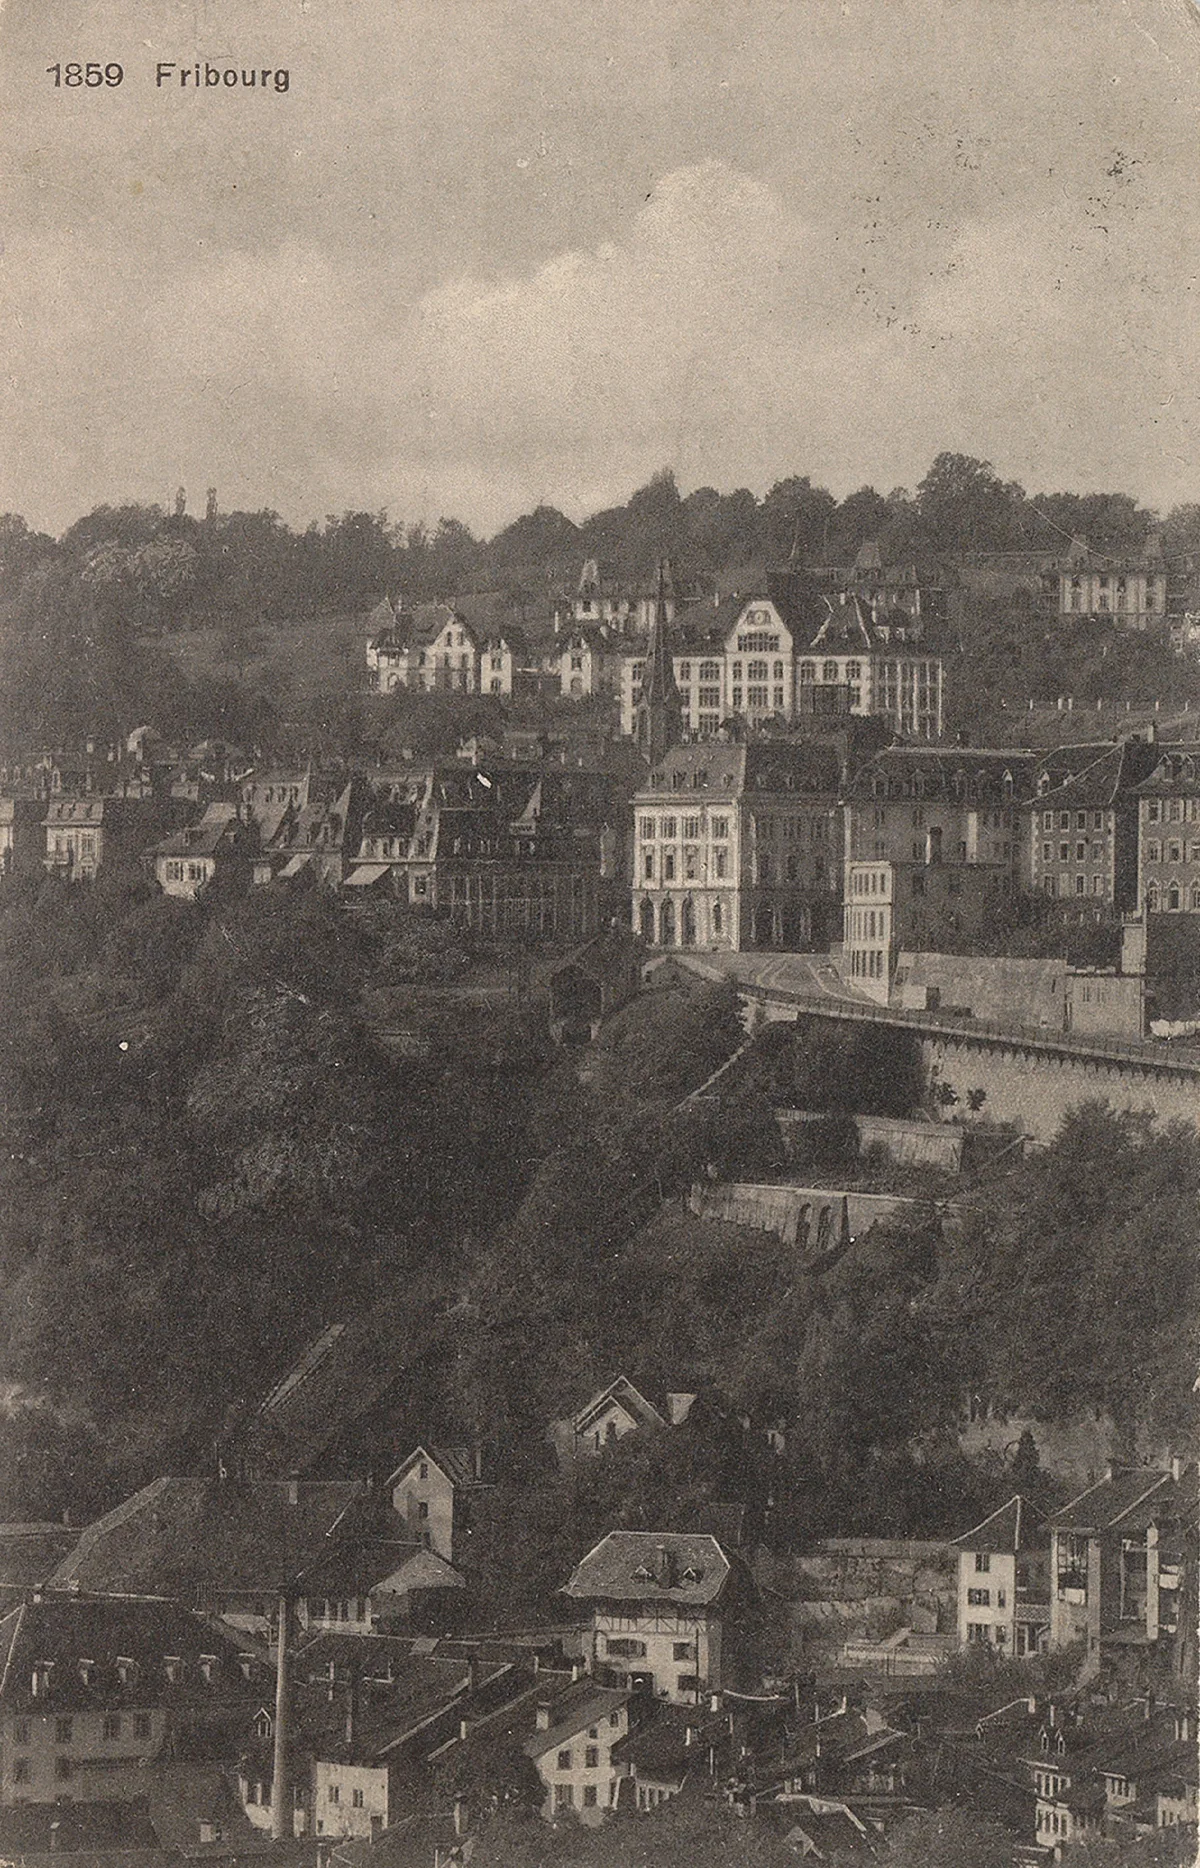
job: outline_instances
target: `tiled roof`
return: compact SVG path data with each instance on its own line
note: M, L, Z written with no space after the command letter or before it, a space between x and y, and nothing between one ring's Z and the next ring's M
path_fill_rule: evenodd
M1040 806L1093 808L1111 806L1149 774L1156 761L1157 749L1143 741L1132 740L1115 744L1096 744L1058 748L1044 756L1038 764L1035 780L1036 803Z
M1045 1525L1044 1514L1018 1494L973 1529L952 1540L953 1544L964 1550L991 1553L1012 1553L1032 1547L1038 1541Z
M614 1531L607 1534L577 1566L563 1593L577 1600L666 1602L681 1606L706 1606L717 1602L724 1591L731 1575L730 1561L712 1536L685 1533Z
M428 1443L418 1446L395 1468L386 1483L389 1488L395 1486L420 1457L438 1466L445 1476L456 1486L467 1487L481 1483L476 1473L474 1456L469 1448Z
M847 791L850 798L871 798L876 780L883 779L889 788L899 786L903 795L934 801L944 799L960 802L991 799L1007 801L1006 778L1011 779L1011 796L1018 800L1031 796L1034 755L1028 751L905 746L882 750L860 768Z
M55 1851L74 1854L80 1851L161 1851L163 1845L153 1826L145 1801L102 1800L18 1804L14 1807L0 1808L0 1855L7 1856Z
M15 1590L24 1590L42 1584L77 1541L80 1532L59 1523L33 1523L0 1525L0 1602Z
M627 1704L630 1696L628 1692L598 1687L590 1680L582 1680L563 1689L549 1700L549 1728L535 1731L524 1743L524 1751L531 1759L536 1759L594 1725L598 1725Z
M192 1599L198 1589L219 1592L272 1591L291 1581L319 1557L331 1554L329 1540L336 1532L346 1537L349 1556L353 1529L365 1530L378 1502L360 1482L301 1483L168 1478L155 1481L83 1531L74 1550L53 1573L50 1583L58 1588L76 1585L92 1590L150 1590Z
M88 1596L65 1592L48 1593L11 1611L0 1625L0 1704L12 1711L61 1711L127 1704L132 1707L219 1705L242 1699L251 1689L242 1675L237 1645L216 1625L163 1598L139 1596ZM167 1658L179 1661L178 1678L169 1676ZM201 1662L211 1656L207 1679Z
M1051 1516L1049 1527L1054 1530L1103 1530L1112 1526L1137 1506L1153 1499L1155 1504L1167 1505L1173 1488L1169 1473L1149 1467L1116 1468L1112 1474L1089 1487Z
M573 1424L577 1433L585 1433L589 1424L612 1401L617 1402L644 1425L662 1426L666 1423L660 1411L625 1377L619 1376L593 1396L578 1409L573 1417Z

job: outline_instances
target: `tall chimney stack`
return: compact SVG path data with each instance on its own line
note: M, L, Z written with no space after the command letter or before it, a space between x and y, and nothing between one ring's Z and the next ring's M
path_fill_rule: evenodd
M273 1774L271 1816L271 1837L276 1841L291 1839L293 1828L288 1777L290 1745L290 1712L289 1644L291 1629L291 1603L287 1595L281 1592L278 1603L277 1667Z

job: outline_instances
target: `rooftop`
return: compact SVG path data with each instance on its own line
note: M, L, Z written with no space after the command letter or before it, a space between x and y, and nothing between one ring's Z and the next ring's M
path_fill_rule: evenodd
M719 1600L731 1578L731 1563L713 1536L692 1533L615 1531L608 1533L579 1563L562 1593L578 1600L628 1601L661 1600L682 1606L707 1606Z

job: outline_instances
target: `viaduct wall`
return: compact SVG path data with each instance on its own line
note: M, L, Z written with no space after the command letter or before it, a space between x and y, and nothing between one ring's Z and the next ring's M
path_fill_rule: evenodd
M986 1093L978 1113L984 1122L1009 1123L1036 1140L1051 1141L1070 1109L1089 1101L1106 1102L1117 1111L1149 1111L1162 1120L1180 1120L1200 1129L1200 1062L1173 1057L1150 1046L1094 1037L1050 1036L988 1027L942 1023L924 1016L828 999L814 1000L786 990L742 984L739 988L750 1023L794 1021L809 1017L840 1021L884 1023L915 1034L937 1107L957 1117L967 1114L967 1092L980 1089ZM941 1104L935 1100L941 1085L948 1085L959 1101Z

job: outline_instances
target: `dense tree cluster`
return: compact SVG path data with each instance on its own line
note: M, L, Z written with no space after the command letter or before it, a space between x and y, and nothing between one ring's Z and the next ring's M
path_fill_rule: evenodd
M31 530L17 514L0 516L0 677L7 698L0 739L49 737L149 718L163 728L256 739L276 729L289 678L277 663L247 691L246 677L277 631L304 621L364 615L385 595L411 602L488 592L510 620L538 623L555 595L573 587L584 559L595 558L627 585L644 585L658 558L669 552L680 576L699 588L749 588L780 563L847 564L865 541L877 538L886 559L928 562L957 554L1030 548L1054 553L1081 534L1099 551L1138 552L1156 518L1127 494L1027 494L982 460L943 452L914 491L862 488L839 501L805 476L785 476L760 499L744 488L725 494L706 486L683 496L666 470L620 505L577 524L545 505L484 541L448 517L432 529L369 512L347 512L295 532L274 513L213 512L204 519L151 506L102 506L73 524L59 541ZM1110 625L1083 622L1066 629L1020 596L972 600L962 621L962 641L945 645L951 722L956 730L989 731L1031 697L1073 696L1079 708L1094 699L1200 699L1196 679L1161 644ZM213 632L212 671L186 681L156 639L204 628ZM1200 506L1184 506L1167 516L1163 539L1169 550L1200 552ZM341 669L340 686L352 694L363 676L358 664ZM362 731L358 716L343 723L351 736Z
M138 883L8 882L0 890L3 1275L7 1292L0 1373L26 1396L0 1437L5 1493L14 1512L84 1510L165 1468L203 1469L228 1422L326 1322L383 1307L426 1351L402 1429L485 1439L508 1450L502 1480L546 1495L544 1537L522 1504L522 1552L500 1613L543 1604L584 1541L606 1525L676 1518L717 1501L743 1503L769 1543L839 1531L946 1532L995 1504L1010 1475L965 1466L954 1429L964 1393L974 1389L1038 1417L1106 1407L1126 1431L1168 1435L1185 1425L1194 1370L1200 1146L1187 1132L1091 1107L1074 1115L1053 1147L962 1192L966 1222L944 1235L931 1206L809 1264L778 1237L695 1218L677 1200L696 1180L769 1177L781 1164L772 1106L781 1093L841 1109L847 1095L901 1113L921 1094L911 1059L814 1032L766 1033L704 1097L691 1097L746 1042L732 989L666 982L632 1002L577 1059L549 1045L535 996L429 1018L423 1056L396 1058L372 1038L370 989L436 987L485 960L493 975L518 957L475 952L448 924L400 909L351 907L316 890L277 884L242 899L168 902ZM620 1368L651 1390L685 1389L701 1397L686 1428L616 1449L574 1479L554 1479L546 1424ZM787 1429L784 1457L768 1455L759 1429L770 1420Z

